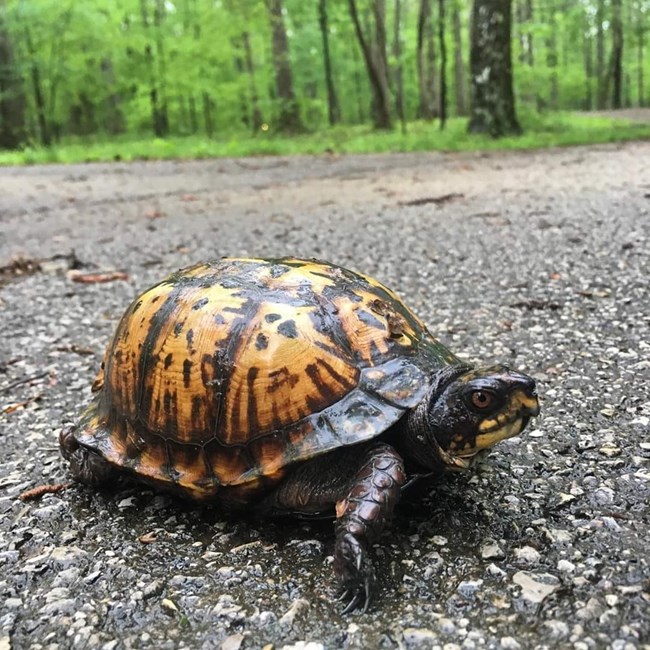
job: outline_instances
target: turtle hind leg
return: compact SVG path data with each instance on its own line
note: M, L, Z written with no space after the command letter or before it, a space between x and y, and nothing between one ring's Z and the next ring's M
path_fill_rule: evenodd
M117 474L117 470L101 456L80 445L74 436L75 428L71 426L63 429L58 437L63 457L69 462L71 472L77 481L93 486L102 486L114 480Z

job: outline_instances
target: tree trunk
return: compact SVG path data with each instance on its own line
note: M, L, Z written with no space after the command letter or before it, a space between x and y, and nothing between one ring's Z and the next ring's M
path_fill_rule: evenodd
M604 0L598 0L597 9L595 18L596 22L596 68L597 90L597 108L601 110L606 107L606 99L607 95L606 84L605 57L604 32Z
M160 108L159 95L156 78L153 53L151 44L147 42L144 46L144 54L149 80L149 94L151 110L152 129L156 137L164 137L164 122ZM142 23L145 34L149 31L149 21L146 0L140 0L140 7Z
M550 70L550 81L549 104L552 110L557 111L559 102L558 73L557 69L558 65L557 25L555 16L556 12L555 2L550 0L548 6L548 14L549 36L546 43L547 57L547 65Z
M156 0L154 14L154 23L156 30L156 57L158 64L158 74L160 97L160 129L163 137L168 136L170 131L167 90L166 57L163 38L162 25L165 14L165 4L164 0Z
M425 27L426 45L426 71L425 78L430 100L429 111L429 119L434 119L440 116L440 101L438 75L437 52L436 39L431 5L429 2L429 13Z
M395 0L395 7L393 43L392 53L395 61L395 66L393 74L395 85L395 94L396 92L395 103L396 111L402 127L402 132L406 132L406 122L405 107L402 54L401 37L402 9L402 5L401 0Z
M390 94L386 72L382 65L373 55L369 44L365 36L360 22L355 0L348 0L349 10L364 59L373 95L373 118L375 129L392 129L392 121L390 105Z
M126 127L123 113L121 107L121 98L119 93L114 91L115 83L115 78L112 60L108 57L101 59L100 68L107 88L112 90L107 96L106 101L104 126L108 132L113 135L119 134L124 132Z
M584 39L583 43L584 53L585 79L585 97L583 107L586 111L592 110L593 106L593 92L592 83L594 70L593 57L592 37L590 31L590 23L586 19L584 27Z
M645 106L644 87L644 33L645 35L644 24L645 14L638 8L636 22L637 20L637 79L638 105L641 107Z
M330 126L333 126L341 121L341 111L334 83L329 43L329 30L326 0L319 0L319 23L322 39L323 53L323 57L328 104L328 119Z
M202 94L203 114L204 118L204 122L206 134L208 137L212 137L214 130L213 107L213 102L211 98L208 93L204 91Z
M472 11L470 60L471 78L471 116L468 128L471 133L488 133L494 137L520 133L521 129L516 118L513 85L511 43L511 0L474 0Z
M269 13L272 30L272 43L273 59L275 70L275 85L276 93L279 103L279 110L277 122L277 127L279 131L291 133L299 132L304 130L300 117L298 103L294 91L288 40L287 33L284 21L282 0L265 0Z
M453 8L453 15L452 19L453 23L454 51L454 78L455 96L456 114L462 116L467 114L466 87L466 72L463 59L462 38L462 28L459 2L455 1Z
M613 108L618 109L622 107L622 98L623 72L622 68L623 52L623 33L621 0L612 0L613 17L612 24L612 35L613 39L612 48L612 78L613 82L612 103Z
M21 78L14 61L13 46L3 19L4 5L4 0L0 0L0 149L17 149L23 144L26 138L25 121L25 98Z
M432 41L431 16L430 0L421 0L419 8L417 28L417 36L416 53L419 93L419 109L418 116L422 119L432 120L437 114L436 102L435 55L435 46ZM425 57L425 43L428 50Z
M520 43L521 51L519 59L522 62L532 67L534 65L533 42L533 37L530 28L530 23L532 22L533 14L532 0L520 0L517 6L518 9L517 14L518 20L521 26L519 31L520 33ZM522 28L524 23L528 23L527 29Z
M48 147L52 145L52 139L50 130L46 115L46 110L43 87L41 82L39 66L29 28L25 26L25 41L31 62L30 67L30 73L34 96L34 102L36 110L40 139L43 146Z
M447 117L447 86L446 67L447 59L445 39L445 23L444 0L438 0L439 15L438 16L438 32L439 38L440 60L440 128L444 129Z
M242 32L242 42L244 50L244 64L249 80L249 88L251 108L252 128L254 133L259 132L264 121L259 104L259 97L255 77L255 72L253 56L250 41L250 35L248 31Z

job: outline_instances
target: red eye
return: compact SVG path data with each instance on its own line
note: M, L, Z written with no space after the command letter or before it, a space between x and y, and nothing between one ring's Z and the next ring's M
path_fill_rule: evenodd
M489 408L493 403L494 397L491 393L483 391L474 391L471 395L471 401L473 406L479 410L483 410Z

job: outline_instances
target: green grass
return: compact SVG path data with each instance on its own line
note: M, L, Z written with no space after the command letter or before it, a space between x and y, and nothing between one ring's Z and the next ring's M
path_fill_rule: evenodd
M432 151L479 151L539 148L645 139L650 139L650 124L637 124L615 119L566 113L557 113L545 115L527 114L522 117L523 135L495 140L490 137L466 134L466 119L457 118L450 120L445 130L440 132L438 123L411 122L404 133L398 128L391 132L377 132L366 126L338 127L298 136L289 137L263 133L253 136L241 133L212 139L194 136L159 139L153 138L71 139L49 148L30 148L16 152L0 151L0 165L17 165L51 163L68 163L123 160L176 159L188 159L261 155L282 155L334 153L366 153Z

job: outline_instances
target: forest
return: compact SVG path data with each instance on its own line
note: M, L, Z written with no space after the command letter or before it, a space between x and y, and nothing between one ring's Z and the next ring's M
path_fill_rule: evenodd
M368 125L376 129L405 130L412 121L425 121L443 128L447 120L471 115L474 83L480 82L481 56L472 58L472 41L495 26L484 22L492 6L500 5L510 49L515 104L518 112L588 111L650 105L650 85L646 81L650 58L646 45L650 0L474 0L239 0L0 0L0 149L50 145L71 138L95 138L200 136L207 139L238 134L297 134L319 131L337 125Z

